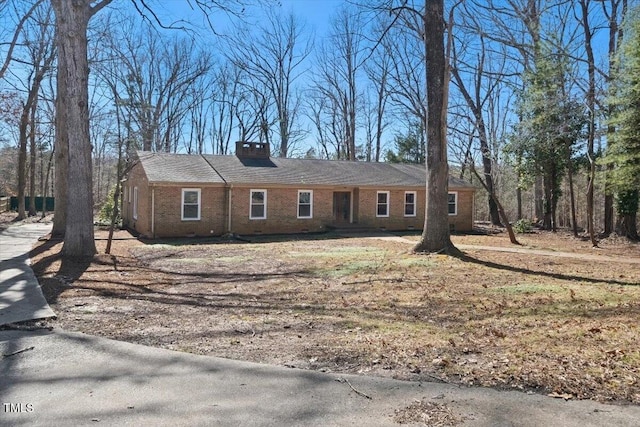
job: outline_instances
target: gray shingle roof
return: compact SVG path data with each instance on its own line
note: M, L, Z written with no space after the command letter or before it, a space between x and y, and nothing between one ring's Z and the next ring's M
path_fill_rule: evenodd
M426 179L426 173L423 165L336 161L309 159L271 158L266 159L250 158L241 159L232 155L192 155L139 152L138 155L150 182L163 183L222 183L256 185L291 185L302 186L307 185L350 186L405 187L424 187ZM449 184L451 188L475 188L474 186L450 175Z
M395 168L391 164L303 159L277 158L263 159L240 159L235 156L204 156L207 161L216 169L227 182L238 184L267 184L356 186L379 185L383 184L393 186L415 186L424 185L424 178L422 182L412 175Z
M219 183L223 184L224 180L211 167L201 156L197 155L157 153L138 151L138 157L144 169L150 183L195 183L202 184L207 183L214 184Z

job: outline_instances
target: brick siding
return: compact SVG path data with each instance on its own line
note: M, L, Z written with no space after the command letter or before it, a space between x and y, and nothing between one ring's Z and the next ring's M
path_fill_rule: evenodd
M474 214L474 191L466 189L452 189L449 191L454 191L458 193L457 200L457 215L449 215L449 222L455 231L464 232L473 230Z
M240 234L261 234L314 232L325 231L328 225L333 224L333 190L329 189L315 188L268 188L256 186L257 187L233 187L231 191L233 217L231 223L233 232ZM250 190L267 190L266 202L267 208L266 219L249 219ZM313 217L309 219L305 218L297 219L298 199L298 190L313 190Z
M178 184L149 186L142 166L138 163L131 171L125 184L127 188L123 205L123 225L147 237L168 237L221 235L231 231L240 235L317 232L324 231L335 225L333 201L334 192L350 190L336 188L306 187L233 186L230 190L220 185L205 186L192 184ZM361 227L391 230L421 230L424 223L425 189L409 189L416 192L416 217L404 216L405 189L381 188L362 188L351 190L354 224ZM457 231L470 231L473 226L473 189L451 189L458 193L457 214L449 216L450 225ZM201 196L201 220L181 220L182 204L182 192L183 188L199 188ZM267 219L249 219L251 189L267 191ZM297 218L298 200L298 190L313 190L313 218ZM377 217L377 191L389 191L389 217ZM133 218L133 189L138 186L138 219ZM229 231L227 190L231 195L231 229ZM151 219L152 187L155 205L153 227Z

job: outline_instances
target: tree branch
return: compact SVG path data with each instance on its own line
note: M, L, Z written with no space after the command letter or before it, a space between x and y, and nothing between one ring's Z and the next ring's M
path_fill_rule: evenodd
M37 7L41 5L44 0L37 0L32 6L20 20L16 29L8 50L6 58L4 63L0 71L0 79L3 78L9 65L12 60L13 51L16 45L19 36L25 23L31 16Z

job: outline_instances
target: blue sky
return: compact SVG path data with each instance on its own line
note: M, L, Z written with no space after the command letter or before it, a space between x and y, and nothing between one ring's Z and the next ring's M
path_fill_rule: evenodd
M284 13L292 12L308 25L309 29L314 31L319 38L326 32L331 16L334 11L347 3L343 0L266 0L263 4L267 7L281 8ZM192 10L188 0L154 0L146 2L161 19L164 24L168 24L177 19L191 20L193 25L204 27L208 24L199 10ZM209 17L218 31L223 30L228 25L230 20L224 12L218 12ZM249 22L260 19L260 8L252 7L246 11L252 14L246 16ZM117 2L113 6L118 7Z

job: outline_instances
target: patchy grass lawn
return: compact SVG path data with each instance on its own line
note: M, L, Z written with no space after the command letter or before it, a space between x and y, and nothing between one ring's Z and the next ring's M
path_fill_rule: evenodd
M59 317L51 324L68 329L136 343L201 354L326 371L379 375L411 380L437 381L535 391L570 398L640 403L640 263L640 246L610 239L597 250L565 234L538 233L521 237L527 248L574 253L574 258L468 249L464 258L409 253L416 236L357 237L345 238L330 235L271 239L264 237L253 243L234 243L211 240L179 240L144 243L118 231L113 255L97 255L91 262L62 263L59 257L61 242L45 242L33 250L33 265L47 298ZM508 246L505 234L453 236L454 243L461 245ZM98 232L98 246L103 251L105 232Z

